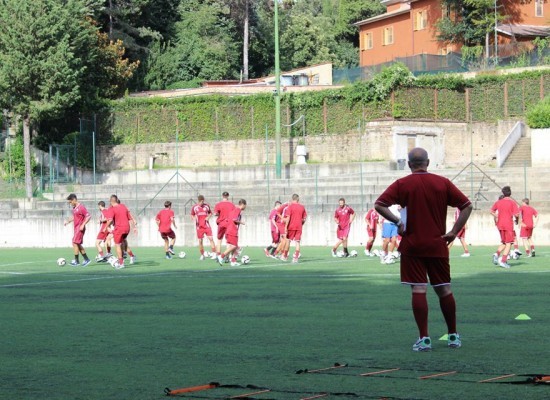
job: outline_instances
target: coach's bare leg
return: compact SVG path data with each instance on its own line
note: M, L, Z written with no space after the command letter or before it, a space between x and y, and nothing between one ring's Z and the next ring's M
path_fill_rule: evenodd
M338 240L334 246L333 245L332 251L335 252L337 251L338 247L342 244L343 244L344 241L340 239L338 239ZM344 247L346 247L345 245Z
M202 239L198 239L199 245L199 251L202 257L203 254L204 256L204 250L203 239L201 238Z
M465 238L462 238L461 236L460 241L461 243L465 253L468 253L469 252L467 244Z

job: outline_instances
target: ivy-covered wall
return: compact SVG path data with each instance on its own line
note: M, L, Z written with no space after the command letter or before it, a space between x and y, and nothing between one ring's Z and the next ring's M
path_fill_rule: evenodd
M393 118L400 119L469 122L494 122L498 120L522 117L550 91L550 70L537 71L511 75L486 75L467 80L459 76L425 76L415 79L403 65L395 64L374 77L372 81L362 82L337 90L282 95L282 124L289 125L304 114L306 135L342 134L356 129L366 121ZM180 141L197 141L265 138L267 125L268 137L273 138L275 121L273 96L263 94L250 96L214 96L184 97L172 99L158 98L127 98L114 102L109 114L102 117L99 138L100 144L167 143L176 141L176 131ZM302 135L304 126L301 121L291 128L282 127L282 137L298 137Z

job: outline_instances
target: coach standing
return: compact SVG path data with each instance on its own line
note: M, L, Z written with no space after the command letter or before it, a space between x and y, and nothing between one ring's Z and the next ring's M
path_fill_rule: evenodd
M381 216L397 224L402 240L400 245L401 259L401 282L412 287L412 309L419 331L419 338L413 346L413 351L424 351L431 350L431 341L428 330L428 314L427 291L428 280L439 298L440 306L448 328L448 347L457 348L462 345L456 329L456 305L451 289L451 284L448 243L452 242L468 220L472 210L471 202L449 179L426 172L429 162L427 151L422 148L415 148L408 154L408 164L412 173L404 178L399 179L389 186L375 202L375 208ZM447 206L460 208L461 214L450 231L446 233ZM403 209L399 220L388 208L393 204L399 204Z

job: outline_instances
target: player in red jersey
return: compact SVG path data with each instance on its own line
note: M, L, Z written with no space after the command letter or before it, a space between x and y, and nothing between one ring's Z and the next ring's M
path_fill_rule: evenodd
M206 235L210 243L212 254L212 259L216 259L216 246L213 238L212 231L209 221L212 215L211 207L206 203L203 195L198 195L198 203L191 208L191 216L195 223L197 235L199 242L200 260L204 260L205 258L203 239Z
M89 265L90 261L83 246L82 245L84 236L86 229L86 225L91 218L91 216L86 208L83 204L79 203L76 194L72 193L67 198L68 203L72 208L72 212L73 216L65 221L64 225L69 225L72 221L74 229L72 243L74 254L74 258L69 265L76 266L80 265L79 260L80 253L83 257L82 267Z
M290 242L295 242L295 250L292 261L293 263L297 263L301 255L300 251L300 247L303 225L306 221L307 217L307 213L304 206L299 203L299 196L293 193L291 202L284 211L283 216L286 220L288 246L290 246ZM289 248L285 253L288 255Z
M229 224L227 224L226 229L225 237L227 245L226 249L221 255L217 256L217 260L220 265L223 265L225 257L230 257L231 266L235 267L240 265L236 259L237 252L239 247L238 242L238 233L240 225L244 225L245 223L241 221L241 214L246 208L247 203L245 199L240 199L238 205L233 208L228 217Z
M501 242L495 254L493 254L493 263L503 268L510 268L510 266L507 262L511 247L515 240L514 223L514 219L519 218L519 208L515 201L511 199L511 189L508 185L502 188L503 198L494 203L491 209L491 213L495 219L495 223L500 234Z
M160 210L156 216L155 220L157 224L159 233L164 241L165 259L171 259L173 254L175 254L173 248L175 243L176 237L174 230L171 228L177 229L174 212L171 208L172 204L171 201L165 201L164 205L164 209Z
M98 234L96 240L96 247L98 251L98 254L96 258L96 262L104 262L110 256L111 248L112 233L108 227L108 211L104 201L98 201L98 207L100 212L99 225L100 225ZM103 245L106 249L104 250Z
M269 215L269 222L272 241L270 245L264 249L264 254L265 252L266 257L273 257L274 254L280 242L281 237L281 233L279 229L279 225L278 224L281 218L277 211L281 204L280 200L274 203L274 207L271 211Z
M283 203L285 204L280 204L276 211L278 219L276 223L280 238L279 239L279 243L275 251L272 256L274 258L278 258L283 261L286 261L288 258L288 254L290 243L287 237L287 228L288 218L284 218L285 211L289 205L289 203Z
M226 233L227 226L229 225L229 219L228 219L230 212L236 207L229 199L229 192L222 192L222 200L215 205L214 210L214 215L217 216L216 223L218 228L217 233L216 254L219 256L221 253L221 248L223 239Z
M452 292L449 260L448 243L452 241L467 222L472 210L471 202L449 179L426 172L429 162L427 151L421 148L414 148L408 155L411 174L396 181L385 190L375 203L375 207L381 216L396 224L402 237L400 248L401 256L401 282L412 287L412 309L419 331L419 338L413 346L413 351L423 351L430 350L432 345L428 330L428 312L427 291L428 279L439 298L440 306L448 328L448 338L447 345L453 349L461 346L460 337L456 329L456 303ZM462 212L450 231L446 233L447 206L460 208ZM404 210L401 214L401 218L397 218L388 208L394 204L400 204Z
M520 215L520 237L523 241L526 252L526 257L535 257L535 247L534 243L532 239L532 233L538 222L538 213L533 207L529 205L530 200L527 198L522 199L522 205L519 209Z
M466 224L458 233L456 237L458 239L459 239L462 245L464 252L461 256L462 257L470 257L468 246L465 239L465 233L467 228ZM455 211L454 217L454 221L455 223L458 219L461 211L457 208ZM454 241L449 243L448 247L450 250L454 243Z
M375 240L376 239L377 229L379 221L379 215L373 207L366 213L365 219L367 226L368 241L367 241L365 249L365 256L375 256L372 252L372 248Z
M350 255L348 251L348 239L351 225L355 218L355 213L353 209L348 205L346 203L344 198L339 198L339 207L335 211L334 216L334 220L337 225L337 238L338 240L331 250L332 257L337 257L336 251L340 245L343 245L344 253L344 257L349 257Z
M137 230L137 222L128 209L118 198L116 195L111 195L110 202L111 207L108 210L108 224L114 226L113 233L113 240L115 244L117 256L117 264L115 264L115 269L121 269L125 267L124 262L124 252L125 250L130 257L130 264L135 263L135 255L129 247L128 245L127 238L131 229L130 222L134 223L134 230Z

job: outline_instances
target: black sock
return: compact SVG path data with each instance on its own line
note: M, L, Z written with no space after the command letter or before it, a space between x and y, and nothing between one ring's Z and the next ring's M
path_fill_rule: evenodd
M79 262L79 255L77 255L79 254L75 255L75 260L78 264Z
M83 253L82 255L85 261L89 261L89 259L86 253Z
M276 253L277 248L275 247L273 247L271 251L271 255L274 255L275 251Z
M168 256L171 254L167 251L166 254Z
M270 245L265 249L269 252L273 249L272 245Z
M170 244L169 249L173 250L173 245L171 245Z
M344 247L344 252L347 256L349 253L348 252L348 248L346 247Z

